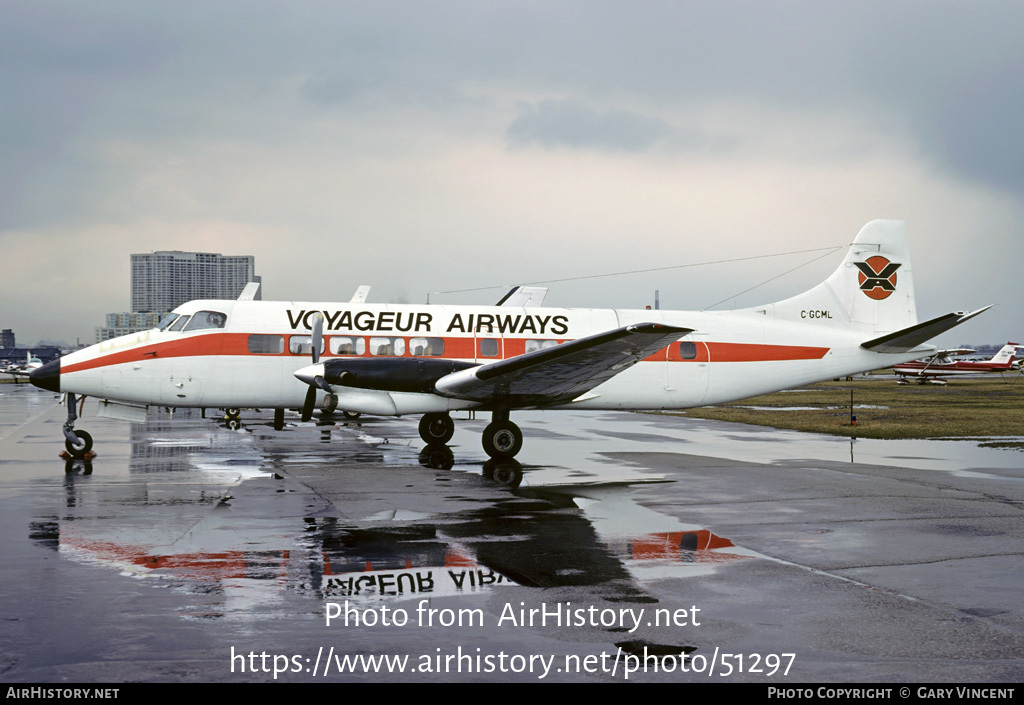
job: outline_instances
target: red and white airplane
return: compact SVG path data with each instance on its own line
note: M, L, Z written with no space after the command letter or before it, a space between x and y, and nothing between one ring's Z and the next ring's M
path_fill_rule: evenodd
M705 312L488 306L415 305L237 300L197 300L181 305L154 329L117 338L72 353L33 372L30 379L40 388L67 393L66 447L74 455L85 455L93 443L87 431L75 430L75 395L97 396L103 409L144 410L148 406L276 409L275 425L282 426L284 409L301 409L305 421L319 404L327 410L390 416L421 415L420 434L426 443L445 444L455 432L451 411L472 409L492 412L492 421L483 432L483 447L492 458L510 458L519 452L524 437L509 415L519 409L582 409L605 410L676 409L720 403L889 366L921 357L935 349L922 343L984 311L954 312L918 323L905 223L878 219L862 228L837 271L806 293L775 303L738 310Z
M894 373L899 377L898 382L907 383L909 378L915 378L921 383L929 382L945 384L943 378L950 375L1004 372L1013 369L1017 348L1022 347L1020 344L1009 342L988 361L955 360L953 356L970 354L976 351L966 349L938 351L927 357L893 366Z

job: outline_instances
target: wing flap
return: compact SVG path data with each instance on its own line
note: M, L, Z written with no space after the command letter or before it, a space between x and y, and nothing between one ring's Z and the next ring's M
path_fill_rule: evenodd
M867 341L861 344L862 348L881 353L903 353L911 351L926 341L988 310L990 306L971 312L953 312Z
M693 329L651 323L640 323L450 374L435 382L435 391L445 396L484 402L493 399L503 399L512 406L546 406L571 401L688 333Z

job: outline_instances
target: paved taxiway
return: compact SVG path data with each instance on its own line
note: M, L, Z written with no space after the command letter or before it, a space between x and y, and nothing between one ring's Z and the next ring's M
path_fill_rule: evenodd
M0 672L5 682L266 681L299 681L623 681L630 655L658 650L669 673L631 673L630 681L794 681L1019 682L1024 676L1024 595L1020 587L1024 454L956 442L867 443L657 415L535 412L516 415L527 439L517 465L485 463L478 436L486 420L460 421L449 452L424 452L413 419L366 419L361 423L296 424L274 432L268 414L244 414L240 431L192 412L155 413L143 426L97 418L91 400L79 425L94 434L98 455L89 465L59 461L63 412L50 393L23 386L0 386L0 625ZM404 673L323 673L327 656L407 656ZM374 626L325 622L325 613L345 605ZM405 613L406 625L380 624Z

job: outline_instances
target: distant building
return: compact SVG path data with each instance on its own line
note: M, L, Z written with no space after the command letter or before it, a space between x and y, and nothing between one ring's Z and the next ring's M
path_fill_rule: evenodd
M0 348L7 349L12 349L16 347L15 340L15 335L12 329L3 329L0 333Z
M164 313L150 313L120 312L120 313L107 313L105 327L95 327L95 342L97 343L131 333L156 327Z
M131 310L135 312L168 312L185 302L197 299L236 299L248 282L261 282L261 278L254 274L254 256L224 256L212 253L173 251L160 251L149 254L131 254ZM258 292L256 298L261 300L263 292Z
M172 251L160 251L148 254L131 254L131 312L107 313L106 326L95 328L95 343L123 335L155 327L164 315L185 302L198 299L236 299L249 282L261 283L261 277L255 275L254 257L250 255L238 256L225 256L215 253ZM256 299L262 299L262 290L256 293Z

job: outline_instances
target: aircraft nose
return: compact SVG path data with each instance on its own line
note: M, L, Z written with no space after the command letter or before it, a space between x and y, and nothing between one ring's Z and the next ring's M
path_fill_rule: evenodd
M30 381L36 386L54 392L60 393L60 359L56 359L30 371L29 376Z

